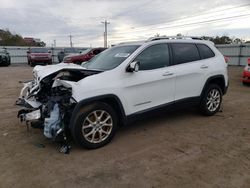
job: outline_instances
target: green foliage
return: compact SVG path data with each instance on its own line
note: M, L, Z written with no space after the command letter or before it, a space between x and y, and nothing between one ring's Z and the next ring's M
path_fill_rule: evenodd
M18 34L14 34L12 33L7 29L4 30L0 29L0 46L43 46L47 45L43 42L36 43L30 44L26 43L22 36Z
M21 36L17 34L13 34L8 30L1 30L0 28L0 46L24 46L26 45L24 40Z
M200 37L205 40L209 40L215 43L216 44L239 44L244 43L244 41L238 38L231 37L231 38L228 36L225 35L221 36L212 37L204 36Z

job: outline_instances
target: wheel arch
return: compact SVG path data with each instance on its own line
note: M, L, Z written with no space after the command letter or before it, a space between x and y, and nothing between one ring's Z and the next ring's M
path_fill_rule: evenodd
M116 95L112 94L104 94L106 95L102 95L84 99L78 102L74 108L70 120L69 128L73 126L75 123L77 114L82 107L93 103L96 102L103 102L109 105L114 108L114 109L117 114L118 121L118 125L124 125L126 122L126 117L125 113L121 100Z
M225 79L226 78L222 75L214 75L216 76L212 76L208 78L202 90L201 95L202 97L204 94L205 90L208 85L212 84L216 84L220 87L223 94L223 95L226 94L227 90Z

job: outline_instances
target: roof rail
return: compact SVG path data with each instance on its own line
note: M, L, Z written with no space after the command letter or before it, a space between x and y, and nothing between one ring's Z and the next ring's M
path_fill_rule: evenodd
M204 40L200 37L190 36L161 36L157 37L153 37L149 38L146 42L158 40L164 40L179 39L187 39L200 40Z

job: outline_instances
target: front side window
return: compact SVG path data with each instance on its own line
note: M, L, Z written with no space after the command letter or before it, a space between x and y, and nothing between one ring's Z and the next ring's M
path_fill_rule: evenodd
M179 64L186 63L199 60L200 58L198 50L195 44L183 43L173 43L172 45L171 43L173 54L174 63L175 65Z
M214 52L206 45L204 44L197 44L197 46L199 50L201 58L201 59L205 59L210 58L215 56Z
M136 57L134 61L136 61L140 62L140 70L150 70L165 67L169 65L170 63L169 52L168 45L166 44L158 44L151 46L146 49L140 54Z

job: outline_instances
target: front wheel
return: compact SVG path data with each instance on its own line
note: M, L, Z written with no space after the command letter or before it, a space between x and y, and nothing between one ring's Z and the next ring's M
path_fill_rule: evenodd
M222 93L221 89L218 85L214 84L210 84L206 89L202 97L200 105L200 109L203 114L209 116L211 116L218 112L220 108L222 101Z
M111 141L115 134L117 126L117 117L115 112L112 107L105 103L99 102L93 104L82 107L78 113L76 117L76 120L74 124L71 128L71 133L75 141L76 142L82 146L88 149L92 149L99 148L105 145Z

